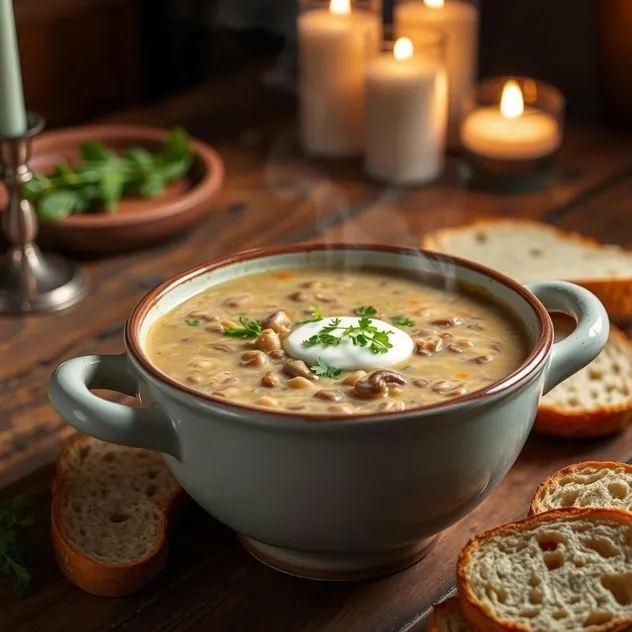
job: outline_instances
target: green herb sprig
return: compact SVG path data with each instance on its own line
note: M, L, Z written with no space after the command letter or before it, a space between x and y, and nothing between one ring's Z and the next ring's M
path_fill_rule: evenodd
M34 204L38 218L42 221L59 221L71 215L97 211L115 212L121 199L129 195L153 198L162 194L167 184L184 176L190 168L193 160L193 153L187 132L181 128L174 128L159 152L153 153L143 147L133 146L120 155L109 149L99 141L86 141L81 146L81 159L73 167L64 161L59 162L49 174L36 173L23 187L23 195Z
M11 579L13 583L13 589L16 596L23 595L30 581L31 577L24 563L24 559L18 538L19 530L32 524L34 519L22 515L27 502L22 496L0 503L0 575Z
M297 325L301 325L313 322L317 322L323 319L321 307L317 304L313 309L312 313L312 317L309 319L297 322Z
M390 319L394 324L405 327L411 327L415 326L415 321L407 317L403 316L395 316Z
M199 324L199 319L185 319L185 324L192 327L197 327Z
M262 331L261 323L259 320L249 321L243 316L239 318L240 327L226 328L223 335L242 338L257 338Z
M342 373L341 369L331 366L323 359L319 357L316 365L310 367L311 371L316 375L333 379L336 379L340 377Z
M367 317L373 316L377 314L377 310L375 307L368 305L370 306L361 306L355 309L356 315L361 316L369 316Z
M388 337L394 332L385 330L379 330L372 324L372 320L367 317L362 317L358 322L357 326L353 326L344 327L340 325L341 321L340 318L334 318L316 334L303 342L304 346L310 347L318 345L327 346L338 346L344 338L350 338L354 346L364 347L368 347L372 353L376 354L385 353L392 347ZM337 331L341 331L341 334L336 334Z

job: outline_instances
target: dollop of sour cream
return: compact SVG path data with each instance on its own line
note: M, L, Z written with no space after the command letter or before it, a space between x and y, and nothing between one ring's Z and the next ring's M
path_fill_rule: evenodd
M382 368L400 363L414 353L415 344L412 338L404 331L384 321L371 318L371 325L382 331L391 332L387 339L392 346L383 353L373 353L370 348L370 344L364 347L354 345L352 339L346 336L342 337L338 345L329 345L317 344L313 346L305 346L304 342L317 335L335 318L340 321L339 326L343 328L352 326L358 327L361 319L357 317L335 316L337 317L326 317L319 321L306 323L299 326L290 333L285 340L284 345L287 354L294 359L302 360L309 366L313 366L320 360L326 362L329 366L345 370L353 370ZM342 335L342 328L331 333L339 337Z

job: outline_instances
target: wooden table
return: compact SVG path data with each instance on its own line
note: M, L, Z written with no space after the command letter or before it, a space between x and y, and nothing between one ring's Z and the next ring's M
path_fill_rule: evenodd
M538 480L565 464L589 458L623 459L632 454L632 432L601 441L571 442L532 437L511 472L482 506L445 533L430 556L411 569L381 581L334 584L303 581L272 571L250 558L239 546L234 534L194 507L173 535L170 562L161 576L138 595L124 599L103 600L83 593L64 580L54 563L48 538L50 466L62 442L73 433L49 407L45 388L51 371L64 359L88 353L115 353L123 350L122 333L125 319L139 298L162 279L209 258L251 247L305 240L337 240L418 244L423 232L460 223L481 215L534 217L608 241L625 244L632 234L632 141L598 129L569 124L556 182L550 189L526 195L497 195L468 191L459 180L455 162L451 160L442 180L431 187L409 190L387 189L366 181L357 162L308 163L301 159L293 140L294 103L292 96L264 87L258 70L215 83L162 106L117 117L121 120L163 125L183 123L196 135L216 145L226 160L227 184L207 220L189 235L161 247L116 258L84 263L91 286L90 295L72 310L45 317L4 318L0 320L0 480L2 495L31 494L36 525L29 534L33 582L25 599L14 599L6 582L0 582L0 632L112 631L147 632L194 630L220 632L407 632L421 630L429 605L451 589L456 552L472 534L523 515Z

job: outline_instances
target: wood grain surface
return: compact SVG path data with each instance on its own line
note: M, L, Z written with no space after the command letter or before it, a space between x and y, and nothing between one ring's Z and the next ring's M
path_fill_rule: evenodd
M194 630L220 632L410 632L422 630L429 606L451 590L456 554L468 538L485 529L524 515L538 482L559 467L582 459L623 459L632 454L632 431L604 441L574 442L531 437L514 468L483 505L444 534L428 558L408 570L381 581L333 584L299 580L271 570L247 556L233 534L197 508L190 509L173 535L170 560L162 575L138 595L123 599L101 599L82 593L64 580L54 562L48 536L50 464L72 430L59 419L48 404L46 390L49 373L64 359L88 353L115 353L123 350L122 332L127 315L142 295L164 278L214 256L263 245L312 240L337 240L418 244L424 231L465 222L482 215L534 217L615 243L626 244L632 240L632 141L597 129L569 125L554 185L546 190L518 196L468 191L459 179L457 158L451 158L442 181L422 189L385 189L365 179L359 161L321 163L303 159L294 142L294 97L265 87L261 68L202 87L167 104L118 116L118 120L160 125L185 124L194 135L217 146L226 161L227 180L214 212L189 235L149 250L109 259L82 262L90 283L90 295L74 308L57 315L0 319L0 488L0 497L29 494L36 523L27 535L33 582L25 599L14 599L6 582L0 581L0 632L158 632Z

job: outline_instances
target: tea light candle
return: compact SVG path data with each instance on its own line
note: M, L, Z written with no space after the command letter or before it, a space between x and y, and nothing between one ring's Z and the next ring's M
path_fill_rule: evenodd
M464 120L461 131L461 141L464 148L473 153L484 157L505 160L532 160L555 153L561 143L562 134L557 120L551 115L536 108L524 108L524 100L522 92L517 82L509 80L504 86L499 107L483 107L473 110Z
M367 68L367 110L365 156L365 168L368 174L378 179L405 184L427 182L436 178L443 169L446 120L447 92L445 72L441 61L421 53L415 54L413 43L407 38L401 38L396 41L392 52L383 54L371 61Z
M406 0L395 6L394 21L397 37L404 36L410 38L417 47L422 44L420 29L431 27L442 29L447 38L447 51L446 62L449 92L449 104L448 127L449 143L452 147L458 144L458 132L463 100L472 87L475 80L477 70L479 13L476 6L464 0Z
M0 137L21 136L27 129L27 121L23 95L19 57L15 25L12 4L12 0L0 0Z
M298 17L298 29L300 72L300 128L302 143L307 152L316 155L340 157L358 154L362 150L364 131L365 87L364 78L365 66L368 58L378 53L381 39L381 22L379 16L369 11L351 9L350 0L331 0L329 8L306 11Z

